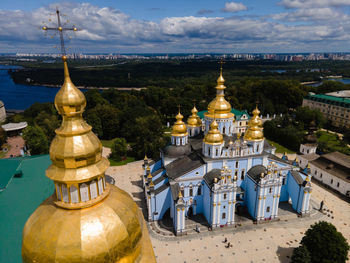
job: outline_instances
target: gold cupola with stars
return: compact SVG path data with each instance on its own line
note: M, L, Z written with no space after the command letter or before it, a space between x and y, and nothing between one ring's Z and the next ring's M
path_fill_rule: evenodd
M216 93L216 97L209 103L208 108L208 112L205 113L205 116L211 118L217 118L221 119L226 118L232 118L235 116L234 115L231 111L231 106L229 102L225 99L224 95L224 91L226 88L224 84L225 81L222 74L222 66L223 62L221 60L220 74L219 78L217 80Z
M192 115L190 115L187 121L187 126L190 127L200 127L202 126L202 122L200 118L197 113L198 113L198 111L195 106L194 107L191 111Z
M53 140L50 147L50 156L52 164L46 171L46 176L53 180L55 185L55 193L43 202L28 219L23 229L22 248L22 256L23 262L93 262L97 263L101 262L156 262L145 221L139 208L128 193L106 182L105 172L109 165L108 160L102 156L102 144L82 117L86 104L85 95L75 87L70 78L68 70L67 58L63 55L64 73L64 84L57 94L55 100L55 106L62 118L61 126L56 130L56 136Z
M251 119L249 120L248 124L248 128L244 136L244 140L253 141L260 141L264 139L262 124L262 121L260 117L259 116L260 112L257 107L252 111L253 115Z
M210 125L210 129L206 135L205 135L204 139L204 143L212 145L221 145L224 141L223 136L218 129L218 125L215 119Z

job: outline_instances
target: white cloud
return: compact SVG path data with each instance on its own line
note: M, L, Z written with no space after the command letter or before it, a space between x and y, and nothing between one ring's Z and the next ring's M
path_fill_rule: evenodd
M332 8L327 7L325 8L316 8L298 9L294 12L288 12L272 15L271 17L276 20L281 20L290 22L307 21L320 21L345 20L349 18L348 15L345 14L339 11Z
M315 51L342 47L346 49L350 40L350 18L339 10L328 8L298 9L292 12L272 15L273 22L261 17L197 17L193 16L179 17L167 17L158 22L133 19L119 10L106 7L102 8L89 4L66 3L58 5L64 14L81 30L76 35L68 45L72 52L225 52L289 52L299 48L303 51ZM58 39L50 39L39 29L42 20L47 21L57 4L47 7L43 7L33 11L10 11L0 10L0 51L5 52L55 52L53 46L58 44ZM282 23L281 20L291 22L308 21L303 24L296 24Z
M332 7L345 6L350 5L350 0L283 0L279 2L279 4L287 8L314 8L318 7L322 8L327 7Z
M231 2L226 2L225 4L225 8L222 9L223 12L236 12L248 10L248 9L243 3Z

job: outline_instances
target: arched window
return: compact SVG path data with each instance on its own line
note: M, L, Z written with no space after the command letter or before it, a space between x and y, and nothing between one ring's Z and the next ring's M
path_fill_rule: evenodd
M208 147L208 154L210 157L210 147Z
M222 219L225 219L226 217L226 213L222 213Z
M244 180L245 171L243 169L241 172L241 180Z
M223 134L225 134L225 127L223 127Z
M198 186L197 195L201 195L201 185Z
M194 187L190 186L189 191L189 196L193 196L193 188Z
M218 150L217 148L216 150L216 156L218 156L219 155Z
M257 152L259 152L259 144L257 144Z

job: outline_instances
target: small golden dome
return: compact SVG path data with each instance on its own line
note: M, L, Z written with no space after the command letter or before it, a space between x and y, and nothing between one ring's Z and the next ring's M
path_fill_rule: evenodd
M198 113L198 111L195 106L191 111L192 113L192 115L188 118L187 123L188 126L191 127L200 127L202 126L202 122L200 118L197 113Z
M262 124L262 121L259 116L260 112L257 107L255 108L257 109L253 110L253 116L248 123L248 127L249 127L244 136L244 140L255 141L260 141L264 139Z
M216 97L209 103L208 108L208 112L205 113L205 116L212 118L229 118L234 117L234 115L231 111L231 106L229 102L224 98L224 89L227 89L224 85L225 80L224 79L222 75L222 70L221 70L219 78L217 80L217 84L216 88L217 92Z
M223 143L223 136L218 129L218 125L216 121L214 120L210 125L210 129L207 134L206 134L204 138L204 142L207 144L215 145L219 145Z
M174 124L172 128L172 132L171 135L174 136L184 136L188 135L186 124L182 121L183 117L183 115L179 112L176 116L177 121Z

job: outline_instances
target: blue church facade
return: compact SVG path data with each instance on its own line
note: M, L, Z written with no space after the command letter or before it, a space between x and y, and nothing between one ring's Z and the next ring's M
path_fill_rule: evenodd
M198 116L195 107L186 123L182 121L183 117L179 111L173 127L171 144L160 150L160 159L156 161L149 161L146 157L143 166L144 170L143 183L148 213L148 221L155 221L160 220L165 216L169 216L172 220L175 234L180 235L186 231L186 218L193 215L202 214L212 228L221 227L235 224L235 215L238 209L245 209L255 221L278 219L279 202L292 202L292 208L301 215L309 214L309 204L311 192L311 179L307 169L300 170L297 163L275 156L275 149L263 138L262 124L258 108L254 110L244 134L231 106L224 98L224 80L221 73L216 86L217 93L216 97L209 105L203 119Z

